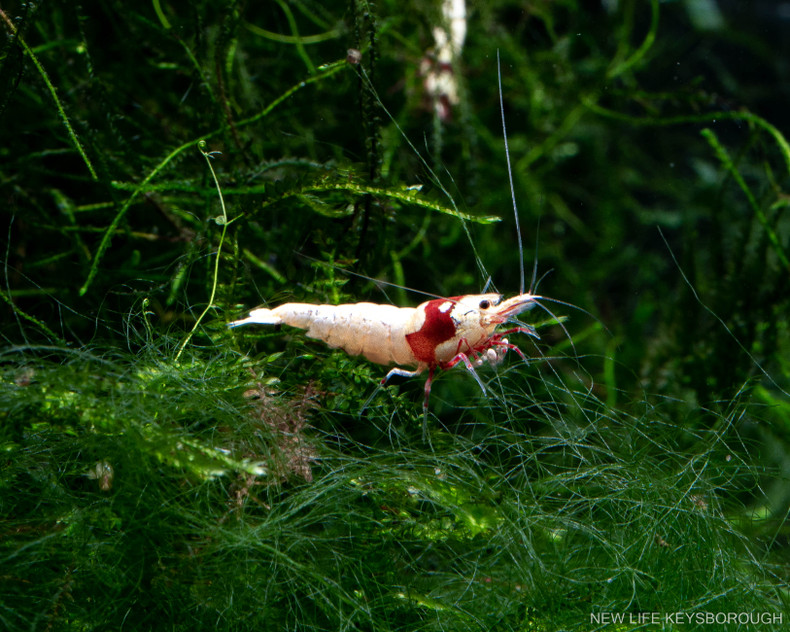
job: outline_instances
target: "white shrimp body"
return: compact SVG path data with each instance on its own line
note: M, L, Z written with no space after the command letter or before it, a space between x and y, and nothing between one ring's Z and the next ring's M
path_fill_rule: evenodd
M362 355L372 362L384 365L415 366L417 370L407 373L416 374L426 369L449 368L462 359L483 357L493 364L502 357L504 348L515 348L502 338L504 333L496 333L496 328L521 312L531 308L540 297L530 294L521 294L503 302L500 294L490 293L429 300L414 308L368 303L325 305L287 303L271 309L263 308L252 310L247 318L229 323L231 327L249 324L284 324L306 330L306 336L321 340L333 348L340 348L352 355ZM530 327L511 330L536 335Z
M382 384L394 375L413 377L428 369L423 407L425 425L432 382L436 369L449 369L462 361L485 393L485 387L473 368L488 362L493 366L501 362L507 350L512 349L526 360L520 349L509 342L505 335L512 333L524 333L538 338L533 327L522 325L503 331L497 331L497 327L507 322L520 313L533 307L541 296L525 293L503 301L500 294L490 293L433 299L413 308L371 303L324 305L288 303L272 308L253 309L247 318L229 323L230 328L247 324L288 325L305 330L308 337L322 340L331 347L340 348L351 355L362 355L376 364L395 365L382 380ZM410 371L399 367L404 365L416 367Z
M284 324L306 330L307 337L321 340L333 348L340 348L350 355L362 355L372 362L383 365L414 365L418 363L406 338L407 334L420 328L424 315L416 308L362 302L354 304L328 305L324 304L287 303L271 309L262 308L251 311L248 318L230 323L231 327L250 323L269 324Z

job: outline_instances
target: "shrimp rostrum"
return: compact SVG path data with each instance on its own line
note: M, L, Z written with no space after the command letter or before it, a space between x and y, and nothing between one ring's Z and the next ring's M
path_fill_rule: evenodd
M502 330L496 329L535 305L540 296L524 293L505 300L497 292L429 300L414 308L362 302L353 304L325 305L287 303L271 309L263 308L252 310L247 318L229 323L230 327L252 324L280 325L284 324L306 330L306 336L321 340L333 348L340 348L351 355L361 355L379 365L396 365L382 380L382 385L395 375L411 377L429 371L425 386L424 408L427 412L432 380L437 369L449 369L462 362L485 392L485 388L474 368L486 362L495 365L501 361L509 348L526 360L520 349L505 337L510 334L523 333L538 338L534 328L524 324Z

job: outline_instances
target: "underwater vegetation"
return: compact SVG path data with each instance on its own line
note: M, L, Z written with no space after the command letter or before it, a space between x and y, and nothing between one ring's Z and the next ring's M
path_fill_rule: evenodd
M790 195L788 19L773 3L545 0L450 3L347 1L75 3L5 2L0 12L0 179L3 269L0 310L0 628L11 630L778 630L787 625L790 512ZM462 366L437 374L431 393L427 441L422 438L424 376L379 387L388 369L315 342L293 328L225 326L258 306L289 302L418 304L430 297L520 291L521 275L542 295L557 300L522 316L541 337L509 336L525 353L477 370L485 393ZM523 251L516 228L501 124L497 53Z

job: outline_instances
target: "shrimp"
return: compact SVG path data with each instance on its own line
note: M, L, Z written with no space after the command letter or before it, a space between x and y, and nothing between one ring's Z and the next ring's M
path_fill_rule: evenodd
M498 51L497 64L501 112L510 188L516 227L521 274L520 293L508 299L497 293L474 294L429 300L413 308L364 302L351 304L323 305L300 303L286 303L273 308L252 309L248 317L228 323L230 328L250 324L287 325L305 330L308 337L321 340L333 348L339 348L351 355L361 355L378 365L396 365L381 380L382 385L394 376L415 377L428 370L423 405L423 430L424 434L432 382L437 369L448 370L462 362L485 393L486 389L475 369L487 362L493 366L500 363L508 350L514 350L526 363L527 359L518 346L509 342L507 335L519 333L540 339L533 326L517 322L517 326L501 330L497 328L538 304L551 315L550 310L539 303L540 299L556 301L525 290L523 251L506 132ZM424 166L433 174L432 168L423 161ZM535 268L531 286L535 285ZM361 68L363 78L368 78Z
M321 340L333 348L340 348L350 355L360 355L379 365L398 365L387 373L380 383L384 384L393 376L415 377L428 369L423 408L427 412L431 386L436 369L449 369L462 362L485 392L485 387L474 369L487 361L493 366L501 362L507 350L512 349L526 360L520 349L505 338L507 334L522 333L539 338L533 327L522 325L502 331L496 329L521 313L532 308L541 297L530 293L523 293L506 300L497 292L429 300L414 308L370 303L319 305L300 303L286 303L272 309L264 308L252 310L247 318L228 323L230 327L252 324L287 325L306 330L307 337ZM402 365L416 367L410 371Z

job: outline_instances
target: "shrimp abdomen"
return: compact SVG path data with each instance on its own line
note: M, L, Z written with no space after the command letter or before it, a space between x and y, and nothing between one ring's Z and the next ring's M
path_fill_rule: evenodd
M386 304L362 303L334 305L319 305L299 303L287 303L270 310L255 310L250 317L256 316L255 322L263 322L257 319L258 311L266 324L282 323L305 330L308 337L321 340L331 347L342 349L351 355L362 355L371 361L381 365L398 364L413 364L417 362L406 340L407 329L414 319L415 308L402 308Z

